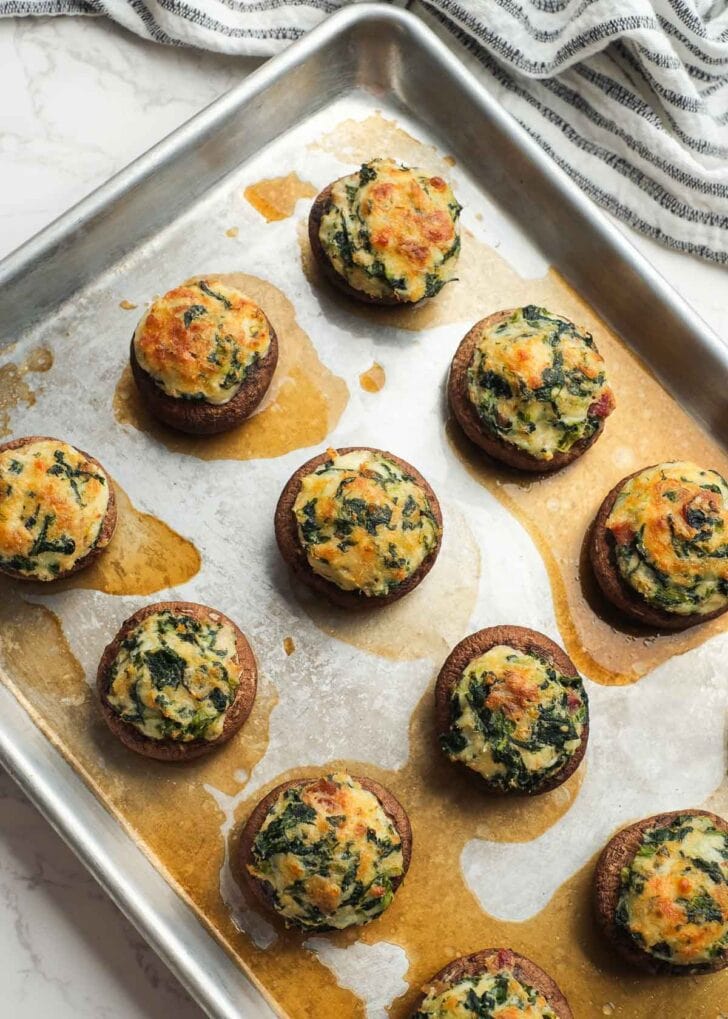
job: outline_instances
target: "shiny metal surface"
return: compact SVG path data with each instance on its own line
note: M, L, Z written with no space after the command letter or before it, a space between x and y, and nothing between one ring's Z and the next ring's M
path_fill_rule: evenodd
M507 214L530 236L576 289L614 326L687 408L720 439L728 443L728 349L497 104L451 52L414 16L391 6L363 4L344 9L174 133L0 264L0 347L39 319L46 318L70 295L138 249L282 133L355 88L386 97L413 118L423 120ZM273 1015L247 980L37 728L7 689L0 685L0 760L212 1017Z

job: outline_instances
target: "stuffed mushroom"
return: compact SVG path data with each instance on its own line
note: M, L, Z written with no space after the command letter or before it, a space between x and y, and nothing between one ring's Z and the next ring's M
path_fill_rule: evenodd
M313 254L329 281L346 295L368 303L386 305L413 304L436 295L455 275L460 246L458 218L461 210L449 184L442 177L401 165L391 159L379 158L363 164L358 171L337 180L323 190L314 201L309 218L309 237Z
M206 754L230 740L248 718L256 696L257 670L254 655L242 631L224 613L200 604L184 602L161 602L144 607L127 619L104 652L97 671L97 687L102 714L110 729L126 747L145 756L166 761L186 760Z
M130 360L133 375L142 399L151 413L167 425L187 433L212 434L232 428L250 415L262 400L270 384L278 359L278 343L273 327L261 308L237 289L210 276L182 284L154 301L137 326L131 343Z
M40 436L32 436L14 440L0 446L0 571L19 579L47 582L63 578L91 564L107 547L114 533L117 516L115 495L110 477L94 457L61 440Z
M415 1008L411 1013L411 1019L517 1019L574 1019L571 1010L565 997L553 979L529 959L509 949L491 948L456 959L432 977L423 987Z
M602 358L591 335L563 317L533 305L494 313L476 324L459 345L451 365L448 387L450 407L466 435L490 456L520 470L543 472L558 470L579 457L597 440L615 403Z
M426 480L411 465L392 454L365 446L331 449L307 462L292 476L281 494L275 514L276 539L283 557L300 580L335 603L347 608L383 606L405 595L420 583L432 566L439 551L442 534L442 517L438 500Z
M497 626L473 633L457 645L441 669L435 689L437 727L441 749L450 760L476 772L493 792L537 795L557 787L573 774L585 755L589 730L588 698L581 677L564 651L547 637L535 631L515 626Z
M687 628L718 616L728 609L728 483L719 473L685 461L673 461L650 466L623 479L606 496L592 526L589 538L589 552L596 579L607 598L624 613L641 623L654 627L675 630Z
M260 801L250 816L242 832L239 850L239 872L244 885L259 904L282 919L287 926L307 930L339 930L371 922L388 908L409 867L412 845L411 827L404 808L390 792L374 780L339 772L318 778L294 780L279 785Z
M728 822L714 814L701 810L687 810L651 816L627 827L612 838L603 851L597 865L594 881L595 904L598 919L605 935L622 957L636 966L654 973L685 974L692 975L712 972L728 967Z

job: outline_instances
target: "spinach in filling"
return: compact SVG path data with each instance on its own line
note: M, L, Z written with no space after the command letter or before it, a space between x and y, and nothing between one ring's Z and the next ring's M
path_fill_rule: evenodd
M354 288L376 298L396 297L410 303L435 295L453 278L460 246L457 222L461 209L447 183L441 178L387 159L376 159L361 166L360 171L332 184L331 206L322 218L319 233L321 243L333 267Z
M79 451L65 443L42 439L0 454L0 566L39 580L50 580L67 571L98 545L110 495L106 476Z
M217 280L200 280L177 287L154 302L137 327L134 339L134 349L138 362L167 395L180 399L225 405L235 395L255 364L267 354L270 346L270 331L263 312L256 304L236 289Z
M728 834L716 828L708 816L685 814L675 817L666 827L646 829L632 863L622 869L620 877L620 892L615 917L616 922L641 949L658 959L676 965L691 965L709 962L728 951Z
M497 645L471 661L452 690L450 701L450 729L441 738L442 749L451 760L459 761L481 774L492 785L503 790L533 791L562 769L581 745L582 735L588 716L587 696L580 678L564 676L548 661L504 645Z
M589 333L579 331L573 323L542 308L527 306L515 310L509 317L484 328L477 341L467 373L468 397L484 426L495 435L532 456L548 461L558 452L568 452L575 443L590 438L613 408L613 395L607 383L604 363Z
M704 614L725 608L728 604L728 485L721 475L688 462L675 462L658 465L641 472L623 485L605 525L613 538L616 564L623 579L648 603L666 612L677 614Z
M533 987L518 980L509 969L501 969L493 972L487 971L479 975L466 977L444 988L436 985L429 991L413 1019L499 1019L515 1019L516 1014L523 1019L557 1019L556 1014L542 994Z
M395 463L379 453L363 450L345 454L331 453L329 459L303 480L294 507L300 541L312 569L344 590L358 590L368 596L385 596L409 578L439 542L440 530L425 490Z
M276 909L290 924L305 928L333 927L339 929L368 922L383 912L392 901L394 884L403 875L403 860L399 834L376 797L349 775L338 773L284 790L270 807L252 846L249 873L265 883Z
M234 700L239 683L239 670L236 658L236 635L229 623L211 618L199 619L189 615L163 610L144 618L124 639L120 651L109 668L107 701L121 720L132 725L143 735L155 740L168 739L185 742L197 739L215 740L223 730L226 713Z

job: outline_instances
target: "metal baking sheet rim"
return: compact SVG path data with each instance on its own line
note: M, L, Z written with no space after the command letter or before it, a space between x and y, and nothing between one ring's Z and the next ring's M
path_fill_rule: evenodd
M89 236L100 217L149 179L158 169L183 156L201 137L211 135L232 113L265 101L266 93L327 46L348 47L352 30L365 23L378 27L380 45L386 40L411 58L414 46L426 51L440 69L525 156L625 269L642 284L640 288L680 325L706 363L728 373L728 349L647 262L506 113L436 35L411 13L381 4L363 4L341 10L168 137L0 263L0 307L14 304L28 282L42 271L47 283L74 242ZM7 686L0 684L0 762L184 984L210 1016L232 1019L242 1016L271 1016L275 1014L251 981L204 928L190 908L160 874L41 731ZM68 292L55 296L49 285L43 312L48 313ZM407 61L390 61L388 72L406 73ZM371 85L359 77L348 82L349 88ZM680 396L680 386L668 378L667 385ZM709 428L715 423L715 409L707 414Z

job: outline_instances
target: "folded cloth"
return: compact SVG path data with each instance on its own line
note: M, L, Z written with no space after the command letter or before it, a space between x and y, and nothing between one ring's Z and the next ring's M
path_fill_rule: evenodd
M464 44L475 57L485 85L562 168L597 202L638 230L671 247L728 264L728 2L724 0L422 0L414 6ZM187 45L229 53L264 56L279 51L348 0L0 0L0 15L61 14L106 15L141 36L169 45Z

